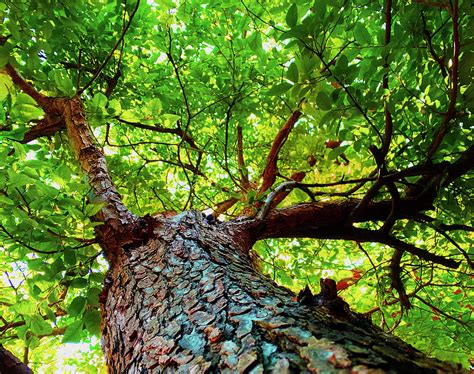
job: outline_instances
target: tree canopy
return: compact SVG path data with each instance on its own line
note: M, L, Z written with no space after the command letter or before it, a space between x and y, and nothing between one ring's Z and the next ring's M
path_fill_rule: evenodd
M125 205L136 215L171 215L186 210L202 210L220 220L248 217L266 218L278 208L316 202L325 210L335 203L355 203L345 225L335 230L294 231L287 239L265 239L254 245L255 257L263 271L279 283L296 291L308 286L317 292L321 276L335 278L340 295L357 311L371 317L374 322L430 355L468 365L473 345L469 324L472 311L471 260L474 155L471 113L473 109L472 63L474 58L472 8L469 1L316 0L278 1L253 0L127 1L40 1L6 1L1 3L0 48L0 266L0 342L17 353L35 369L49 372L60 365L74 365L85 373L101 365L98 337L100 332L99 298L107 265L95 238L96 214L103 208L70 148L63 119L55 113L48 98L79 96L84 103L90 128L107 161L109 171ZM83 342L95 354L58 364L54 352L62 342ZM386 202L384 211L369 208Z

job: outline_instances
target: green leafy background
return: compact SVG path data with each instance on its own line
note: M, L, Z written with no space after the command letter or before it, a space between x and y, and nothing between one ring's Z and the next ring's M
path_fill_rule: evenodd
M250 181L257 182L274 136L299 105L303 114L280 153L278 183L297 172L306 171L306 183L327 183L367 176L376 167L368 147L379 142L376 130L383 131L383 104L385 96L394 119L395 131L387 165L397 171L422 161L448 103L447 83L427 46L426 31L430 32L433 48L448 61L452 50L452 30L448 11L414 2L396 2L393 7L392 42L384 47L383 1L256 1L250 0L142 2L123 41L89 89L82 93L90 126L106 156L111 175L128 208L141 215L162 211L212 208L232 196L240 200L223 219L231 218L256 198L254 187L243 192L239 185L239 167L236 156L238 127L242 129L247 170ZM17 142L44 114L30 97L18 91L7 74L0 70L0 291L0 342L23 358L26 351L30 366L39 372L101 372L99 296L107 265L93 239L95 222L90 219L101 207L95 200L69 149L65 132L24 144ZM396 292L390 290L389 265L392 250L379 244L363 244L363 250L353 242L289 239L261 241L255 247L263 271L281 284L297 291L307 284L317 293L322 275L338 279L361 277L340 294L357 312L373 311L372 320L426 353L467 366L473 344L469 323L473 307L469 273L466 266L454 271L425 263L409 255L404 255L402 278L409 293L420 288L409 312L401 314ZM0 35L10 37L0 49L0 68L10 63L40 91L51 96L71 96L88 82L115 45L135 5L133 1L20 1L0 3ZM435 158L451 162L472 143L472 112L474 97L472 85L473 39L472 6L465 0L459 4L461 39L459 112ZM440 194L432 215L437 222L472 224L472 179L461 178ZM431 227L403 220L395 228L398 236L447 256L458 256L457 249ZM470 248L472 237L463 232L453 232L451 238L464 248ZM309 200L305 193L295 189L281 206ZM384 57L389 61L390 90L382 89ZM345 185L320 191L323 199L346 190ZM105 95L118 69L121 74L112 95ZM342 146L331 150L324 145L331 138L343 141ZM348 94L352 96L373 123L371 127ZM61 346L76 352L61 360ZM351 163L337 162L342 151ZM192 136L190 142L176 128ZM353 196L362 197L365 189Z

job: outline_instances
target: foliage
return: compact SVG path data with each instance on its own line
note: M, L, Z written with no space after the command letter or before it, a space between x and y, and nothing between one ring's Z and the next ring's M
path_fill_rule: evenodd
M431 3L424 0L392 3L391 40L387 43L385 1L303 0L292 1L206 0L145 2L95 1L43 1L1 2L0 105L0 267L2 274L0 300L0 342L13 348L28 347L32 369L54 370L54 363L47 369L37 358L61 342L87 342L100 331L99 296L106 266L94 237L94 216L101 208L68 147L65 131L21 142L44 119L44 112L31 97L16 87L6 69L8 63L47 96L73 96L79 91L86 106L89 123L107 159L111 175L128 208L140 215L163 211L216 209L223 219L256 212L271 190L259 190L270 149L279 130L297 110L303 114L280 146L275 187L301 173L305 183L334 184L311 189L311 194L295 187L280 207L305 201L364 197L381 168L370 149L372 145L383 146L387 133L387 110L393 120L390 146L384 154L384 167L393 173L427 162L455 162L472 144L472 115L474 92L472 87L473 35L472 9L469 1ZM263 270L280 283L297 291L308 284L317 290L320 276L329 276L340 281L341 294L355 310L369 313L374 321L427 353L466 364L473 344L468 325L472 311L467 263L453 270L406 253L402 259L401 279L413 306L408 312L401 306L390 278L392 251L387 245L346 241L287 239L261 241L255 246ZM443 231L443 225L472 225L473 183L467 173L440 190L429 216L396 221L392 229L398 237L449 258L464 259L460 252L469 249L472 236L467 230ZM407 176L397 187L401 194L420 176ZM364 178L368 179L355 190L340 182ZM381 189L375 199L391 198L390 190ZM367 222L358 226L375 229L381 225ZM88 358L76 363L87 372ZM459 9L455 28L453 8Z

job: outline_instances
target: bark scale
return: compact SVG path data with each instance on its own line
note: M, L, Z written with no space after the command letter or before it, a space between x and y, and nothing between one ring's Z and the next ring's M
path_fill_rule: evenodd
M172 219L155 219L153 234L146 243L125 248L111 266L102 298L103 346L108 366L113 373L151 373L170 372L193 373L216 372L264 373L314 372L372 373L393 372L416 373L457 372L455 367L427 357L402 341L381 331L366 320L350 312L343 318L332 315L326 307L308 307L297 302L292 292L279 286L256 270L248 252L252 244L243 233L232 231L232 225L223 224L211 225L204 220L199 212L186 212Z

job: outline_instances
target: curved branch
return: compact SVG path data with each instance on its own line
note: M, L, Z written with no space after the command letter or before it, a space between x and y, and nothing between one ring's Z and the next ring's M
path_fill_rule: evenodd
M50 112L53 101L52 99L44 95L39 92L29 83L19 75L12 65L9 62L5 67L6 72L11 78L14 84L33 99L45 112Z
M403 313L403 308L410 309L412 306L407 295L406 291L400 276L401 270L401 265L400 267L401 260L403 256L404 251L401 249L395 249L394 253L393 253L390 265L390 272L391 284L394 289L398 292L401 305Z
M185 131L179 127L175 128L168 128L161 126L157 124L153 125L148 125L137 122L133 122L125 120L119 117L114 117L118 122L132 126L138 128L152 131L160 133L164 133L173 134L179 136L182 140L190 145L192 149L197 151L197 152L201 153L203 152L197 145L192 137Z
M252 228L250 242L266 238L289 237L315 237L320 234L321 239L326 234L333 236L332 230L336 231L344 229L344 223L351 212L360 203L361 199L346 199L331 201L319 201L315 203L308 203L298 204L281 209L275 209L270 211L264 220L251 219L240 222L229 222L228 225L237 226L234 230L247 231ZM367 207L355 222L385 221L391 210L392 206L392 200L383 200L376 202L370 202ZM403 198L399 201L396 215L397 219L410 218L422 211L432 209L431 202L427 202L420 199L408 198Z
M267 157L266 165L262 175L263 180L258 192L260 195L266 191L272 186L276 179L277 171L277 166L278 156L281 149L288 138L289 134L300 117L302 113L297 109L291 116L285 124L280 130L276 136L274 140L270 151Z
M141 0L137 0L135 7L130 15L128 22L123 29L121 35L111 50L106 58L101 65L95 72L92 78L87 82L85 86L77 92L78 95L85 91L86 89L90 87L93 82L95 81L107 64L113 55L113 54L123 40L125 36L138 9Z

